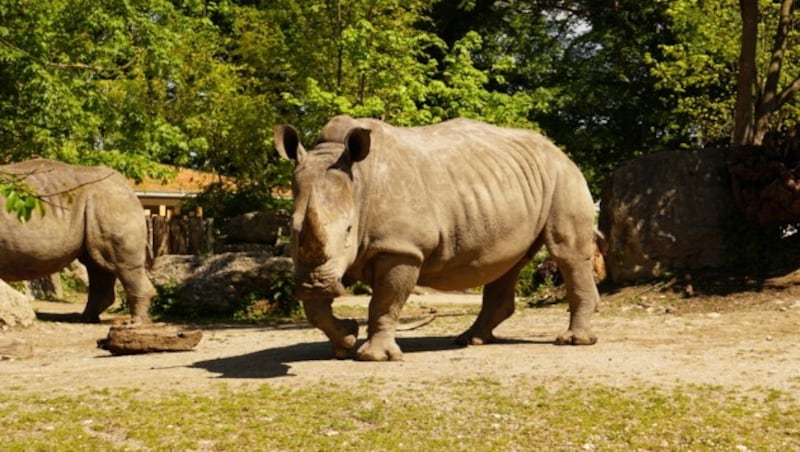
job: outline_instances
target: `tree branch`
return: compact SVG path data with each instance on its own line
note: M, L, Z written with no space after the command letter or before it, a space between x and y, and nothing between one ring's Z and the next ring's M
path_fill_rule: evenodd
M763 90L762 102L757 108L757 113L768 114L774 110L769 108L774 104L774 99L777 95L778 85L786 48L788 35L791 24L791 11L793 0L783 0L781 6L779 24L775 33L772 56L768 69L765 84Z
M775 111L779 109L787 102L800 90L800 77L796 77L774 100L774 104L770 111Z
M97 73L110 73L121 72L132 66L137 59L137 54L131 60L124 64L113 68L91 65L80 63L58 63L45 60L36 56L17 46L3 37L0 37L0 44L44 66L60 70L88 70Z

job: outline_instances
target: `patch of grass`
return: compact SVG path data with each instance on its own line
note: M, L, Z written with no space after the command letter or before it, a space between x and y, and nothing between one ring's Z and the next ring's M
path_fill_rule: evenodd
M772 390L746 396L715 386L681 386L676 388L587 386L585 382L569 381L556 387L522 378L498 380L481 378L454 381L444 386L441 382L420 382L390 391L391 384L367 378L352 386L324 380L317 385L296 388L280 385L265 385L256 389L232 389L222 386L210 394L174 393L153 399L135 391L107 390L71 395L37 394L0 394L0 422L3 426L0 447L4 450L92 449L225 450L255 449L268 450L527 450L533 445L542 450L712 450L792 450L800 447L800 407L792 396Z

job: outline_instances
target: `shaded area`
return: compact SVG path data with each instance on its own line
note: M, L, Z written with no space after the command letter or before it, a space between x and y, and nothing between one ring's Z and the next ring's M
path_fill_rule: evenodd
M781 271L772 271L759 275L721 270L708 270L669 276L641 284L625 285L605 281L598 286L601 293L601 307L611 305L621 306L634 305L653 307L663 304L667 311L672 313L747 310L753 308L784 309L800 296L800 270L792 269L785 269Z
M195 362L190 367L203 369L211 373L219 374L216 378L250 379L292 376L290 363L308 361L332 361L331 344L327 341L302 343L267 349L242 355ZM455 342L455 336L433 336L429 337L397 338L397 342L405 354L425 352L436 352L464 348ZM552 344L552 341L544 341L509 339L500 338L493 344ZM365 363L359 364L368 365L388 365L385 363ZM482 347L492 347L491 343ZM355 349L350 355L355 356Z
M732 181L733 195L747 218L764 226L794 224L800 223L800 128L795 127L788 130L769 133L764 139L763 145L744 147L732 150L729 169Z
M77 323L82 323L81 313L76 312L72 313L62 312L38 312L37 310L36 315L37 320L41 321L52 322Z

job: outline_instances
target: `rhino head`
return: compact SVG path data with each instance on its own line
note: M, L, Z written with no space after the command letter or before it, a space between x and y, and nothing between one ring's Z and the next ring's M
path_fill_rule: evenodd
M295 161L292 186L294 201L294 209L292 218L291 255L294 262L294 296L300 300L327 299L346 294L342 279L348 268L356 259L358 246L359 206L357 200L357 188L353 170L355 164L367 157L370 146L370 130L354 126L346 131L342 140L322 141L312 150L306 151L301 143L296 129L288 124L275 127L275 146L281 157Z

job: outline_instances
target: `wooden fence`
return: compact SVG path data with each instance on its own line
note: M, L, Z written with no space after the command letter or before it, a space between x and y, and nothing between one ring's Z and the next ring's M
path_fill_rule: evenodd
M214 249L214 240L213 219L196 216L175 216L171 217L161 216L147 216L148 242L152 250L151 259L168 254L198 255L212 253Z

